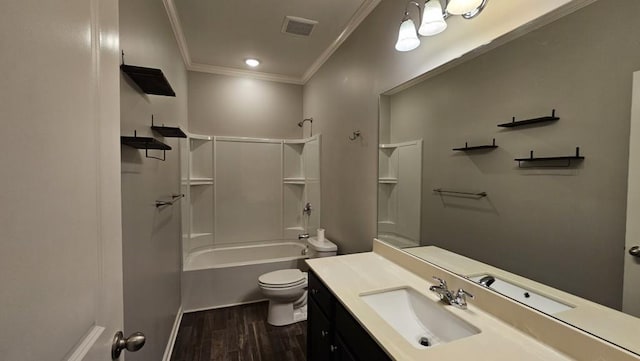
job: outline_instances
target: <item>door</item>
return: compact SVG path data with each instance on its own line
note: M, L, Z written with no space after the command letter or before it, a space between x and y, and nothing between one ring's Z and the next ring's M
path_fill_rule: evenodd
M3 0L0 9L0 114L1 135L0 154L0 359L8 361L75 360L111 360L111 342L116 331L122 329L122 275L120 191L118 1L114 0Z
M633 84L631 118L630 138L627 212L625 254L624 282L623 293L623 312L640 317L640 252L635 252L636 246L640 247L640 71L633 74Z

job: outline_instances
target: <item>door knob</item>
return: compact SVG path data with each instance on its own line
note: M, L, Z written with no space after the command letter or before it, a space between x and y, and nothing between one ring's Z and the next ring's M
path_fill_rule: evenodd
M629 254L635 257L640 257L640 246L634 246L629 249Z
M144 345L146 341L145 335L141 332L135 332L125 339L122 331L118 331L115 335L113 340L111 352L112 360L118 359L122 351L125 349L131 352L139 351Z

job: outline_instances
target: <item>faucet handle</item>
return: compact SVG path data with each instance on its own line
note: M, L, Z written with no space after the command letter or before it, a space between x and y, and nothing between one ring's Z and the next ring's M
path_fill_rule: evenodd
M475 298L472 294L465 290L461 288L457 291L456 296L457 297L465 299L467 297L469 297L473 299Z
M438 277L434 276L432 276L433 279L439 282L439 287L440 287L446 290L447 289L448 289L446 281Z
M454 299L449 303L461 309L466 309L467 307L467 303L466 298L467 296L473 299L475 297L470 293L461 288L456 292Z

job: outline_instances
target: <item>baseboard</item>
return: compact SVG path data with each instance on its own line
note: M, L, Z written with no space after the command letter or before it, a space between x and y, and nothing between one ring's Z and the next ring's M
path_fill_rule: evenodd
M210 310L223 308L236 306L249 304L263 302L268 301L268 299L257 299L259 300L254 300L243 302L234 303L222 305L211 307L200 308L185 310L184 313L189 313Z
M184 312L181 305L177 312L176 318L167 344L162 361L170 361L177 336L182 318Z

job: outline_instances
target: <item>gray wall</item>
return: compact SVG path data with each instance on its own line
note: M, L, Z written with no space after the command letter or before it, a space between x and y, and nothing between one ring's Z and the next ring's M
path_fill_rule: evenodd
M302 129L296 125L302 118L302 86L246 78L189 71L188 75L189 109L189 131L198 134L253 137L270 138L300 138L302 134Z
M640 2L628 0L612 2L601 1L503 46L391 97L391 142L398 142L424 137L422 244L439 246L613 307L620 308L621 300L625 229L629 126L631 102L632 73L640 69L640 24L634 17L640 10ZM577 145L585 155L587 160L576 168L523 170L512 159L528 156L530 149L540 156L571 155ZM506 130L495 126L510 120L512 116L523 119L550 114L552 108L557 108L561 121L544 126ZM480 200L436 196L430 190L438 187L487 191L490 197ZM490 144L494 137L500 148L490 152L456 153L450 148L463 146L467 140L470 145Z
M376 236L377 202L378 99L380 94L425 72L425 67L434 66L429 55L429 46L423 46L409 53L401 53L394 50L400 18L406 3L397 1L382 1L330 58L304 87L303 100L304 117L314 117L313 130L323 134L321 167L322 181L322 201L321 224L327 231L327 236L338 244L340 253L348 253L370 251L372 247L372 240ZM442 36L458 41L460 49L470 44L468 39L463 37L465 27L470 25L458 22ZM362 137L355 141L347 139L356 130L361 130Z
M323 133L322 186L322 223L330 237L337 241L343 252L358 252L371 250L371 240L376 234L376 197L378 117L378 95L419 75L424 63L429 62L425 44L414 51L403 54L393 51L398 24L390 20L402 13L404 4L391 1L383 1L304 87L304 117L314 116L314 129ZM465 129L466 133L455 134L460 138L445 141L445 150L464 143L466 137L469 142L491 140L496 124L516 114L521 117L536 116L557 107L563 118L554 128L569 129L560 133L553 132L554 143L528 141L530 132L509 134L508 142L521 141L521 146L501 150L496 154L507 163L507 171L516 173L521 181L527 177L513 170L514 163L508 151L525 156L528 150L535 149L543 154L570 153L575 146L581 146L588 156L583 168L576 171L582 175L597 172L604 174L611 172L624 178L628 137L623 131L628 126L629 98L609 98L610 90L599 85L592 88L593 92L584 105L598 110L600 125L587 131L574 124L581 121L593 125L593 121L578 118L584 112L568 104L575 98L569 95L575 90L566 91L559 97L539 99L534 102L525 97L517 98L518 102L495 109L495 113L483 115L479 128ZM562 216L579 221L580 227L591 227L599 238L614 239L608 248L600 241L600 248L609 249L605 264L614 268L605 272L616 290L613 295L599 297L601 301L614 306L619 305L619 275L620 265L613 265L622 256L611 256L616 246L621 253L621 236L624 232L625 184L609 180L610 189L605 193L593 195L599 202L572 203L578 211ZM615 16L609 15L597 21L611 20L613 28L603 27L597 37L606 36L624 27L623 36L630 48L638 43L631 37L633 25L621 19L625 14L615 10ZM493 103L510 94L524 92L524 82L514 82L493 98ZM558 254L565 254L564 268L582 268L569 253L569 249L555 247ZM584 56L573 54L570 67L565 65L567 76L583 67ZM611 115L604 107L594 107L602 95L619 104ZM604 50L592 61L608 64L606 74L618 67ZM611 232L606 232L593 225L595 213L603 217ZM590 37L584 36L573 40L561 39L556 40L583 46L590 44ZM364 136L362 141L350 142L345 138L355 129L360 129ZM610 147L620 158L602 158L601 153L603 147ZM594 138L601 135L613 143L595 147ZM611 2L599 1L585 11L595 12ZM602 207L616 210L614 215L604 214L596 210ZM616 84L630 84L631 74L627 73L620 81ZM610 123L623 118L625 123L611 127ZM635 1L623 1L628 6L636 7ZM595 160L605 165L598 168L592 165ZM535 79L525 86L537 85L540 80ZM446 31L453 31L462 24L457 23ZM546 89L555 96L560 92L555 89ZM592 188L590 184L581 184L582 190ZM560 235L564 239L572 230L566 230ZM540 193L526 195L534 200ZM548 194L549 199L555 202L555 194ZM438 95L447 96L446 87ZM459 156L461 161L472 161L464 156ZM492 92L492 89L482 88L482 92ZM483 188L485 183L471 187ZM584 219L585 212L593 217ZM431 193L424 191L423 196L428 197ZM601 267L602 262L590 266ZM627 71L635 70L628 66Z
M120 46L125 52L126 64L161 68L177 94L176 98L142 94L125 75L121 75L121 130L123 135L132 135L135 129L140 136L154 136L173 147L173 151L167 151L167 162L144 158L144 151L122 146L122 206L125 334L142 330L147 335L147 344L140 352L127 354L127 360L161 361L180 303L181 245L180 233L180 205L158 209L154 205L155 199L167 199L173 193L179 193L179 144L176 138L163 138L150 130L151 114L155 114L156 123L185 128L187 119L187 74L166 14L162 1L150 0L120 1Z

